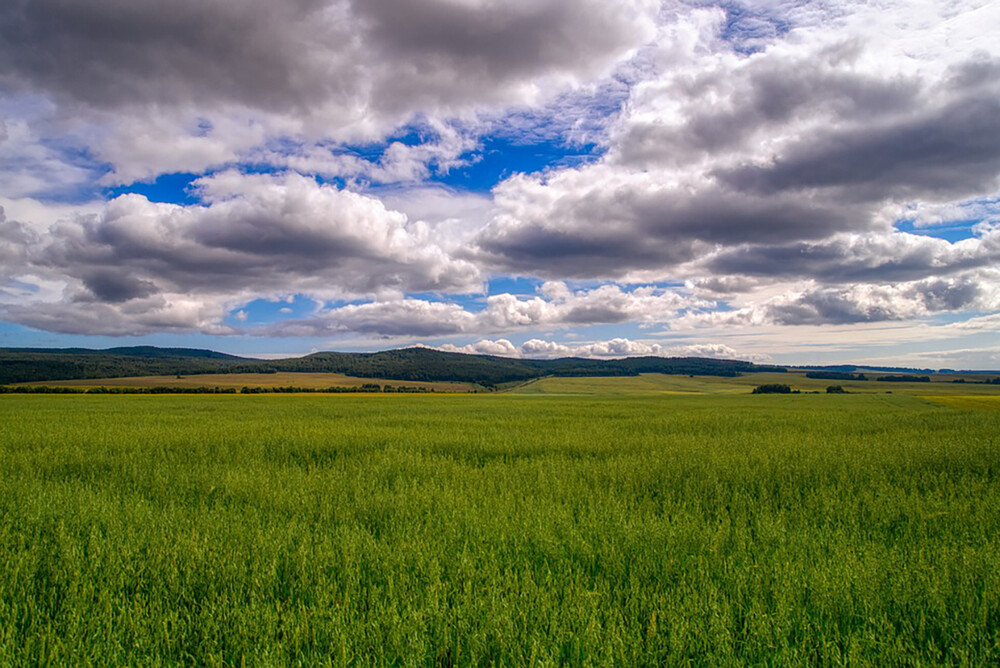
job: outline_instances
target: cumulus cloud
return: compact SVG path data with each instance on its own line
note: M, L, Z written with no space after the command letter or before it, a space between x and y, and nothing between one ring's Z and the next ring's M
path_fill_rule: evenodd
M766 165L748 164L716 171L716 175L723 183L740 191L768 194L786 190L833 188L838 197L878 201L893 198L941 197L948 198L996 190L1000 168L1000 110L1000 67L999 63L988 71L989 85L971 94L949 96L948 103L915 119L883 121L881 125L868 124L829 133L825 136L804 138Z
M563 357L600 358L617 358L647 356L670 357L699 357L721 359L739 359L761 362L769 359L765 354L741 354L728 345L715 343L679 345L664 345L658 342L637 341L626 338L621 338L585 343L567 344L549 340L532 338L517 347L507 339L485 339L463 346L448 344L437 347L443 351L470 354L484 354L517 357L550 359Z
M169 4L138 0L125 6L110 0L82 3L59 0L13 0L0 7L0 84L10 95L41 95L56 102L53 118L85 125L91 151L111 164L114 181L124 182L170 171L199 171L247 156L275 137L301 137L311 140L378 140L415 116L446 118L474 115L477 111L538 103L577 85L599 79L653 36L657 4L651 0L629 0L612 5L596 0L551 0L502 3L474 0L295 0L288 2L213 0L183 0ZM297 161L317 161L316 152L308 150Z
M476 258L502 270L541 275L586 278L624 278L637 271L658 272L661 277L678 276L683 266L714 250L718 246L745 243L779 243L790 238L820 239L834 232L864 229L871 225L870 214L853 207L778 195L763 197L738 194L711 186L699 189L690 182L667 183L648 173L626 175L607 164L543 177L515 177L494 190L499 215L478 237Z
M39 329L57 333L116 336L137 336L162 332L187 333L194 331L215 335L236 334L236 330L222 322L227 308L214 300L202 298L192 298L185 294L165 293L143 298L133 298L119 305L95 301L85 292L70 289L63 292L64 301L52 302L30 302L30 307L21 300L4 308L8 320Z
M502 338L496 340L482 339L474 343L461 346L457 346L453 344L445 344L437 348L447 352L453 352L465 354L474 354L513 357L517 357L521 355L521 350L510 341Z
M813 283L804 289L790 289L776 296L755 301L735 310L687 314L673 323L676 328L730 325L835 325L906 320L943 312L972 311L988 312L1000 309L1000 277L994 269L947 278L934 278L891 284L865 283L831 287Z
M833 258L845 238L867 238L903 254L902 263L914 271L907 278L930 275L914 255L954 255L953 271L969 264L992 262L985 238L948 250L895 235L891 224L920 210L960 201L980 201L1000 186L1000 104L1000 53L981 37L984 25L1000 25L1000 13L973 2L959 2L946 8L890 2L875 10L856 3L801 11L784 6L769 9L786 15L788 31L768 38L751 54L733 48L726 13L716 8L682 12L679 19L662 27L660 38L647 55L648 69L632 87L626 107L606 139L607 154L595 164L509 179L495 189L497 216L476 240L476 258L497 270L539 275L638 280L707 279L706 273L764 273L738 266L754 254L780 274L785 259L803 267L812 251L821 265L815 276L834 273ZM894 280L887 265L883 278Z
M300 293L329 298L400 293L404 291L480 291L482 276L472 264L454 259L434 240L431 226L384 207L379 200L294 175L266 176L226 172L198 181L201 204L186 206L150 202L142 195L124 195L113 200L99 213L60 220L43 234L29 238L24 228L6 224L0 252L19 255L22 271L62 280L66 285L59 303L40 304L32 300L6 309L11 320L57 331L81 330L90 333L154 332L157 326L216 330L229 306L256 296L274 296ZM81 315L94 312L100 305L101 317L94 319ZM151 313L171 313L169 317L152 317Z
M984 228L981 235L953 243L938 238L904 233L835 235L818 242L766 245L743 245L721 251L705 258L704 268L716 274L784 278L811 278L831 283L868 281L873 282L911 281L931 275L944 276L980 267L995 266L1000 260L1000 229Z
M290 0L180 0L165 7L151 1L12 0L0 6L0 298L4 319L56 332L125 335L188 331L293 336L478 340L461 349L492 354L604 356L671 353L662 343L621 339L567 345L542 332L627 323L671 329L723 327L813 327L911 321L945 313L975 314L964 331L986 331L1000 305L1000 207L1000 49L1000 10L985 0L863 2L588 0ZM559 159L527 175L512 161L503 181L471 193L443 183L447 174L477 161L487 133L510 143L589 142L587 160ZM196 181L193 204L164 204L133 194L97 203L102 188L173 172L210 173ZM285 312L272 325L254 325L248 303L300 294L318 303L314 313ZM484 294L488 279L504 276L548 280L535 294ZM529 339L518 347L500 336L513 332Z
M478 310L468 310L457 304L413 298L343 305L321 310L307 318L276 323L259 332L273 335L318 336L354 332L383 337L435 337L464 334L504 332L553 327L568 327L636 321L649 324L667 321L684 311L711 307L714 303L697 299L673 290L644 286L629 290L616 285L604 285L596 288L572 291L563 283L554 282L543 285L539 296L526 297L505 293L486 296L484 307Z
M403 3L392 0L368 0L354 3L352 10L359 17L372 44L394 64L381 88L373 96L376 103L390 108L411 105L415 99L430 107L462 98L529 101L536 97L535 82L556 83L559 79L591 79L607 72L616 61L654 36L653 17L658 4L647 0L630 0L612 5L596 0L564 0L496 2L485 0L417 0Z
M34 127L32 113L26 113L19 117L17 112L22 111L0 101L0 192L6 198L17 199L42 195L53 197L71 196L97 177L97 170L85 160L68 158L58 145L45 137L42 128Z

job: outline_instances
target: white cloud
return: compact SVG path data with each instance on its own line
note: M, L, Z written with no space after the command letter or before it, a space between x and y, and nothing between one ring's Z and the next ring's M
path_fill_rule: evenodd
M932 209L957 202L980 202L998 189L1000 179L1000 49L982 37L984 25L1000 25L997 8L970 2L939 5L890 2L873 9L863 4L811 5L809 13L780 6L792 28L785 34L768 36L757 53L745 56L720 37L725 15L718 8L685 12L662 28L659 42L645 57L649 65L632 87L628 104L606 139L607 153L597 164L510 178L495 189L497 215L478 238L476 258L497 270L544 276L636 280L698 279L701 259L748 245L767 251L848 236L893 238L891 210L901 217L933 218ZM984 212L982 203L968 212Z
M501 356L513 357L517 357L521 355L521 350L508 340L503 338L495 340L483 339L472 344L468 344L463 346L457 346L453 344L445 344L437 348L447 352L454 352L466 354L475 354Z
M724 328L767 336L776 331L863 331L875 341L895 323L923 336L987 333L1000 306L1000 101L1000 8L987 0L849 2L750 2L550 0L342 0L137 2L34 0L0 6L0 208L0 299L6 320L66 333L244 332L247 303L302 294L329 305L252 332L272 336L461 337L464 349L502 354L666 354L676 346L621 338L569 345L554 339L576 327L626 323L713 334L705 354L762 353L721 336ZM487 193L466 192L431 181L480 157L487 132L508 142L598 142L600 157L559 162L531 175L514 174ZM157 204L135 194L94 204L99 187L178 172L219 172L199 181L196 205ZM495 275L548 279L535 295L492 294L468 303ZM956 242L900 231L896 226L938 233L972 228L972 237ZM496 337L510 333L529 338L519 347ZM930 327L941 313L966 322Z
M575 87L602 79L654 35L655 0L623 0L612 5L598 0L558 0L456 3L439 0L297 0L285 2L214 0L179 0L166 7L151 0L137 0L124 7L108 0L77 4L48 0L0 6L0 87L52 101L55 119L73 123L88 139L91 152L112 167L108 182L127 182L173 171L199 171L238 160L266 148L269 140L290 138L308 143L378 140L412 119L474 118L477 113L541 103ZM445 163L449 158L399 146L379 166L351 165L310 148L286 161L290 167L338 169L373 172L376 179L403 180L421 176L421 158Z
M504 293L488 296L482 310L467 310L458 304L411 298L338 306L322 310L306 319L284 321L266 328L259 333L284 336L321 335L356 332L382 337L421 337L525 331L638 321L644 323L665 323L685 310L708 308L713 303L692 298L676 291L642 285L630 290L614 285L571 291L563 284L545 284L541 295L528 297Z
M487 339L463 346L447 344L437 348L450 352L459 352L469 354L485 354L517 357L550 359L564 357L599 358L618 358L644 356L673 357L699 357L721 359L740 359L763 363L770 359L767 355L757 354L742 355L726 344L709 344L667 345L657 342L640 341L621 338L583 343L568 344L533 337L517 347L506 339L491 340Z
M41 134L44 128L34 127L30 120L16 117L0 103L0 191L5 199L21 199L41 196L52 197L74 196L78 190L89 185L99 175L95 165L84 159L71 157L72 153L79 151L79 147L71 144L63 147ZM31 109L31 114L44 113Z
M324 299L399 294L405 291L480 291L483 278L472 264L452 258L434 239L432 227L385 208L377 199L296 176L257 176L226 172L198 181L202 204L187 206L154 203L139 195L124 195L108 203L98 214L72 216L30 236L21 231L9 248L19 259L17 273L42 275L65 285L57 304L30 297L7 308L8 319L45 329L91 333L152 332L159 321L169 327L216 331L230 308L252 298L306 294ZM79 317L100 304L101 318ZM12 234L15 229L12 221L4 226ZM150 313L173 314L153 319Z
M680 330L691 327L791 325L837 325L872 322L912 320L939 313L970 311L988 312L1000 309L1000 274L994 270L984 270L948 278L934 278L891 284L858 284L830 287L809 283L803 288L793 288L762 300L747 299L745 305L735 310L686 314L671 323L671 327Z

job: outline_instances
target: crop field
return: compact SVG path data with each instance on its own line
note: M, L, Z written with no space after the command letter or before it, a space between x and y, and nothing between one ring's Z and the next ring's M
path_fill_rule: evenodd
M0 665L640 665L994 665L1000 662L1000 412L989 397L950 396L933 400L900 394L750 396L740 395L521 396L517 395L0 396Z
M19 383L14 385L87 388L102 387L140 387L199 388L210 387L239 389L243 387L265 388L294 387L313 389L323 389L331 387L358 387L373 383L382 386L425 388L442 392L469 392L475 389L474 384L458 382L413 381L358 377L332 373L292 372L248 373L145 376L45 381Z
M734 377L694 376L646 373L635 376L605 377L549 377L530 382L511 391L528 395L619 395L686 394L746 394L758 385L780 383L802 392L824 392L828 386L838 385L850 393L897 393L924 396L955 395L979 395L1000 397L1000 384L954 383L950 379L958 377L981 381L997 375L939 375L931 382L892 382L812 379L799 372L783 373L749 373ZM869 374L874 378L877 374Z

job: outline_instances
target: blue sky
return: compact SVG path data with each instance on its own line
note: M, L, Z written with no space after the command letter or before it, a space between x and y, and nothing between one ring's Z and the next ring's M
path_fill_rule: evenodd
M291 355L326 349L371 350L418 344L451 350L520 356L700 355L793 363L862 362L948 368L1000 368L1000 50L1000 8L988 1L867 3L547 0L498 4L481 0L326 0L261 8L232 0L208 0L169 9L140 0L125 15L109 0L72 9L51 0L30 0L21 11L0 8L0 321L0 346L99 347L140 344L200 347L247 355Z

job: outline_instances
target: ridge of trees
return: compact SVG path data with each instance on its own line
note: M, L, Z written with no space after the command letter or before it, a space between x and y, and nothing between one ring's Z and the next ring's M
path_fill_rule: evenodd
M729 376L758 371L785 372L785 367L758 365L747 361L686 357L640 357L606 360L567 358L548 360L522 359L444 352L428 348L416 347L370 353L319 352L304 357L272 360L249 359L206 350L142 346L102 350L80 349L0 349L0 384L44 381L182 374L306 372L339 373L357 377L420 381L458 381L475 383L489 387L552 375L567 376L633 376L642 373Z
M830 371L812 371L804 373L806 378L832 380L843 380L866 381L867 377L863 373L853 374L848 372Z

